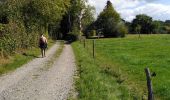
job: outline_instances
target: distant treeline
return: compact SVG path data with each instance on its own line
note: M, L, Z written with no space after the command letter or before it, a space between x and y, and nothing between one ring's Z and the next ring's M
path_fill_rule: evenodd
M134 18L132 22L128 22L124 21L128 27L129 31L129 33L134 34L140 34L138 33L145 34L170 34L170 20L162 21L157 20L153 20L153 18L145 14L139 14L141 15L137 15L135 19Z
M111 2L109 1L107 1L107 3L105 7L102 12L98 15L97 20L90 24L90 25L85 31L86 36L89 37L97 36L102 37L123 37L127 34L170 34L170 20L165 21L165 22L157 20L153 20L153 18L145 14L140 14L135 16L137 17L131 22L128 22L121 18L119 13L115 10Z
M66 37L67 34L72 32L75 33L72 35L79 34L72 31L75 31L80 32L76 28L80 26L79 22L81 21L82 28L85 27L94 19L93 14L94 9L90 6L85 4L87 3L83 0L4 0L0 1L0 56L3 57L7 57L12 54L17 50L23 49L27 49L33 47L37 47L39 35L41 34L45 34L48 38L61 38L59 39ZM79 15L82 15L81 19L80 19ZM81 14L83 9L83 15Z

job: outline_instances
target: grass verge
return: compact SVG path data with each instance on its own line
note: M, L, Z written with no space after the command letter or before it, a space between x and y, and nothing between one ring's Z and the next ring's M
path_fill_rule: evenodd
M76 89L78 92L78 99L83 100L121 100L119 99L125 100L132 99L127 89L124 85L121 85L118 83L116 78L111 76L110 74L106 74L107 72L106 73L102 67L100 67L99 61L93 59L89 53L87 49L84 49L83 45L78 42L76 42L72 44L74 51L76 59L76 63L78 68L78 75L76 79Z
M0 75L1 75L8 72L12 71L19 67L20 67L24 64L35 58L37 58L40 54L41 53L39 48L37 47L36 49L35 47L27 50L23 50L25 51L21 53L17 53L7 59L0 60ZM48 45L49 48L56 42L52 40L49 40ZM3 61L6 61L4 64Z
M152 77L154 95L156 100L170 100L170 80L169 76L170 74L169 69L170 61L169 56L170 58L170 52L169 54L170 48L169 44L170 42L170 35L165 34L163 35L143 35L139 39L137 35L131 35L125 38L118 38L102 39L96 40L96 44L95 48L96 54L96 60L92 59L92 40L86 40L86 48L83 48L83 45L78 42L74 43L73 45L76 56L80 76L77 83L77 89L80 94L78 98L86 99L86 97L93 96L99 99L103 99L101 96L105 94L106 99L113 100L117 99L134 100L143 100L147 99L147 91L146 78L144 70L145 67L149 67L151 71L157 73L156 77ZM94 88L94 95L86 93L87 92L92 93L90 89L94 87L98 87L101 88L106 87L101 91L101 95L98 88ZM111 91L111 93L115 94L116 98L107 98L111 95L107 92ZM103 87L98 83L93 83L93 79L97 82L103 82ZM117 92L113 92L112 89L113 87L117 87ZM105 86L111 81L113 82L110 85L111 88ZM104 79L107 81L103 81L103 76L108 76ZM91 75L91 78L86 75ZM121 96L116 94L121 94ZM91 86L88 85L91 84Z

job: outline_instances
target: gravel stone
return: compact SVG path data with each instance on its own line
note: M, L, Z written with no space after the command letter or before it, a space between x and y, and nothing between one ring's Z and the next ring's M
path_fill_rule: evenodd
M59 48L59 43L56 43L54 46L47 51L47 56L44 58L36 58L28 63L19 68L13 72L7 74L0 77L0 100L66 100L68 96L69 92L72 87L73 83L73 76L76 69L75 64L75 60L74 56L73 51L70 45L66 44L65 43L64 48L60 56L54 60L53 65L52 63L51 67L47 66L51 59L55 57L56 50ZM46 67L48 67L48 70L42 70Z

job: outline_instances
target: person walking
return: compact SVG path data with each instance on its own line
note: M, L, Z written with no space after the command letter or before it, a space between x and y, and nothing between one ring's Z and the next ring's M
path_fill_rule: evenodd
M42 58L45 57L46 57L45 52L45 51L47 47L47 40L45 36L44 37L42 33L39 39L39 46L41 50Z

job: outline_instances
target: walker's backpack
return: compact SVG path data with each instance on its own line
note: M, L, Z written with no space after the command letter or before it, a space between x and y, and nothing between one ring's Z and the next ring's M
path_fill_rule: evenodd
M39 41L40 44L45 44L44 39L43 41L43 37L41 37Z

